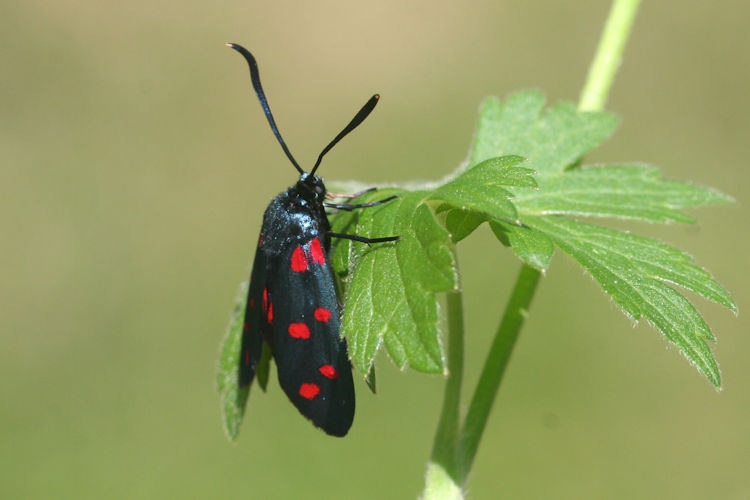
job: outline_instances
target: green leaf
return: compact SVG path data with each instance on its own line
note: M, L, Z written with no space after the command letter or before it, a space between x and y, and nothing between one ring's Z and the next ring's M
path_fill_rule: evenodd
M400 233L395 227L419 227L417 216L425 217L424 201L429 202L454 243L462 240L487 219L499 240L513 249L523 262L539 270L547 270L556 244L584 265L628 315L636 319L646 317L687 355L713 382L718 384L718 369L703 339L713 339L710 330L690 302L667 284L677 284L735 310L731 297L707 272L692 264L689 256L664 244L612 230L579 224L556 215L569 215L628 218L660 222L693 222L692 218L680 210L693 206L731 201L728 197L706 188L687 183L660 179L657 168L638 165L580 167L580 157L611 134L618 120L610 114L578 112L572 104L561 103L544 112L544 96L538 92L520 92L503 103L494 98L484 102L469 167L450 180L430 190L401 194L414 210L396 213L396 206L373 212L346 215L336 221L350 233L374 237ZM347 290L346 322L355 364L366 374L382 339L398 366L412 365L423 371L434 371L442 362L437 335L437 310L434 292L448 289L449 280L436 287L424 286L431 276L446 276L452 262L446 258L444 272L428 271L420 278L401 272L431 261L419 252L419 246L404 240L381 253L357 250L358 243L346 242L334 251L334 261ZM448 244L430 213L427 233ZM406 267L399 263L414 250L419 258ZM372 217L383 217L384 224L380 230L375 229ZM394 317L410 317L408 325L396 324ZM521 157L505 155L516 154L528 158L521 168ZM399 293L389 295L391 288Z
M529 217L523 217L526 224L545 233L564 251L573 257L586 268L620 307L634 320L645 317L685 354L714 385L720 386L719 368L704 340L715 340L711 330L697 311L687 299L665 283L676 284L691 290L710 300L736 311L736 306L727 291L711 278L708 272L692 264L690 256L661 242L610 229L574 221L560 217Z
M435 209L441 222L451 235L453 242L457 242L468 236L483 222L489 218L516 220L518 215L515 207L510 199L511 193L501 186L535 188L537 185L531 169L515 166L523 161L521 157L507 156L486 160L464 172L452 180L436 188L430 199L444 201Z
M437 189L438 193L444 187L448 187L459 181L457 186L469 185L473 183L482 186L507 186L537 188L537 183L534 177L535 171L529 168L516 166L526 160L522 156L510 155L506 156L496 157L485 160L471 167L449 182Z
M448 230L454 243L461 241L472 233L480 225L487 220L487 216L482 213L478 213L472 210L456 209L449 204L443 204L435 210L442 225Z
M530 228L501 221L492 221L489 225L496 236L503 244L512 248L516 254L523 262L532 267L541 271L546 270L554 253L554 245L550 239L544 233Z
M365 382L369 389L370 389L371 393L376 394L377 390L376 385L376 374L374 365L372 365L370 371L365 377Z
M576 161L585 153L606 139L615 129L618 121L615 116L604 112L578 112L574 103L559 103L542 114L545 102L545 96L539 91L523 91L510 96L504 104L497 98L487 98L481 106L478 128L470 159L471 166L489 158L507 155L519 155L529 160L525 166L541 174L561 172Z
M255 377L261 389L266 393L269 376L270 366L270 362L272 358L272 355L270 347L267 343L263 342L261 349L261 356L256 366Z
M438 187L432 194L431 199L443 201L458 209L469 210L499 219L517 220L518 214L514 205L510 202L511 193L501 186L536 187L536 183L533 178L533 171L515 165L523 162L523 158L516 156L506 156L487 160L464 172L454 179Z
M630 218L656 222L676 222L693 223L694 219L679 210L688 207L716 203L731 203L731 198L710 189L684 182L660 179L658 168L641 165L607 165L582 168L561 173L539 176L539 190L520 189L514 191L513 202L522 213L536 215L564 214L569 215Z
M660 222L694 222L693 218L681 211L687 207L731 202L731 198L710 189L683 182L660 179L658 168L640 165L580 166L580 159L588 150L601 142L614 130L617 120L607 113L580 113L570 104L559 104L544 112L544 96L537 92L519 92L503 103L493 98L483 103L470 165L499 155L516 154L528 159L524 166L535 169L538 188L508 187L513 196L507 199L513 204L523 224L515 223L506 217L490 218L491 227L500 241L511 247L524 262L540 271L546 269L552 255L552 242L575 257L600 283L626 313L635 319L645 317L667 336L715 384L719 384L718 368L704 340L713 338L713 334L690 302L667 284L680 285L733 310L737 308L729 295L707 272L692 264L689 256L659 242L608 229L582 224L558 216L563 215L612 217ZM460 238L488 217L480 206L461 214L445 213L446 226L457 228Z
M348 341L350 359L362 374L369 373L378 348L383 343L393 361L401 368L409 366L419 371L431 373L443 373L445 369L444 355L439 336L439 319L436 293L454 289L457 283L454 261L449 234L438 222L428 205L424 203L428 193L422 191L412 192L401 191L399 198L386 204L361 211L354 217L346 215L334 219L334 233L347 226L350 233L367 237L400 236L401 241L369 246L356 242L344 242L334 252L342 252L334 261L336 271L344 275L345 305L341 331ZM377 199L391 193L387 191L368 196L367 200Z
M240 389L238 385L238 372L243 322L245 313L245 303L248 287L248 282L244 282L240 285L231 319L223 340L219 362L217 369L217 388L220 394L221 406L224 428L230 440L235 440L238 435L240 426L244 413L247 400L249 394L250 386Z

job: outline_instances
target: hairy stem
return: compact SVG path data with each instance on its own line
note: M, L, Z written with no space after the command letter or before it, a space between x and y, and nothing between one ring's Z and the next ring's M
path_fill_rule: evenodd
M614 0L596 52L579 100L579 109L583 111L595 111L603 109L616 73L619 67L626 42L630 33L640 0Z
M488 354L473 396L460 436L459 462L461 467L461 477L465 480L472 466L491 409L498 391L501 381L538 284L540 272L527 265L523 265Z
M460 290L447 293L448 342L448 367L449 373L446 383L442 409L427 470L425 490L423 494L423 499L462 499L462 479L457 458L460 418L460 397L463 372L463 353L464 335L462 293Z

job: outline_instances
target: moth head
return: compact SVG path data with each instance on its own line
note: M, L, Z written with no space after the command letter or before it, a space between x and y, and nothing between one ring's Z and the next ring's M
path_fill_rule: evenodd
M300 176L295 188L307 198L318 203L322 203L325 197L327 191L322 178L307 172L303 172Z

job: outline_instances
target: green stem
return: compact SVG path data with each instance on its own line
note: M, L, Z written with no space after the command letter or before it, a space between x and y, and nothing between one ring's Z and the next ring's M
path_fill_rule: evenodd
M538 284L541 272L523 264L481 374L459 436L457 462L459 469L459 486L464 484L472 467L487 421L506 368ZM579 110L591 111L602 109L612 85L640 0L615 0L611 9L579 103Z
M434 441L431 457L427 468L425 489L422 498L426 500L431 499L462 499L462 480L457 459L460 416L460 397L463 373L464 328L463 317L462 292L460 290L448 293L446 298L447 304L448 334L448 367L449 373L446 383L441 414Z
M527 265L523 265L488 354L470 405L461 434L460 441L459 459L462 480L466 479L473 463L488 417L514 346L526 317L538 283L540 272Z
M622 56L639 4L641 0L615 0L612 6L606 23L593 61L590 67L586 82L579 100L579 110L584 111L594 111L603 109L616 73L621 61Z

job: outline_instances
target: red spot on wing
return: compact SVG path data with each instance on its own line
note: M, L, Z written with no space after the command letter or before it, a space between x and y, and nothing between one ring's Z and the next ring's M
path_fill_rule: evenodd
M250 363L250 355L249 350L246 349L244 353L245 356L244 357L245 365L249 365Z
M318 385L311 383L304 383L300 386L299 393L304 398L311 400L318 395L320 391L320 387Z
M248 329L248 324L249 323L245 322L243 324L243 331L247 331Z
M330 310L323 308L317 308L314 312L314 316L317 321L326 322L331 318L332 314Z
M251 309L253 309L255 304L255 303L253 298L250 298L249 301L249 305Z
M303 323L291 323L288 328L288 332L291 337L302 339L306 339L310 338L310 331L307 325Z
M298 245L295 249L292 254L291 261L291 269L296 272L303 272L307 270L308 266L308 262L302 247Z
M265 312L268 308L268 292L267 288L264 288L263 292L262 303L262 307Z
M329 379L334 379L338 378L338 373L336 369L331 365L323 365L319 368L319 372L323 375Z
M270 325L273 321L273 304L271 303L270 302L268 306L267 319L267 320Z
M325 264L325 255L322 248L320 240L318 238L314 238L310 244L310 249L311 255L314 261L321 265Z

